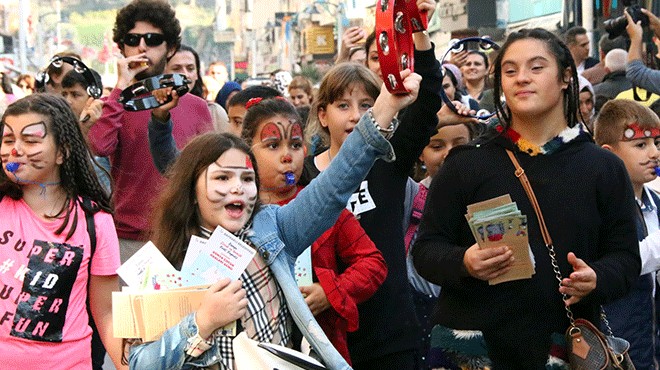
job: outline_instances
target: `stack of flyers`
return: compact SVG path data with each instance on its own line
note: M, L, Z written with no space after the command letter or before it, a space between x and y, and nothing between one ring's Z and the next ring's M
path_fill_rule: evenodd
M175 268L152 242L147 243L116 271L128 286L121 292L113 292L113 313L119 320L112 325L116 337L131 338L141 338L146 341L157 339L166 330L175 325L185 316L198 309L209 286L223 278L238 279L255 255L256 251L247 244L221 227L217 227L208 240L192 236L180 272ZM217 330L222 335L236 336L236 323L233 322Z
M496 278L489 280L489 284L493 285L508 281L531 278L535 271L534 257L528 242L527 216L523 215L508 194L496 198L473 204L468 206L466 217L471 230L476 241L480 248L486 248L506 246L512 250L514 259L513 267L506 273Z

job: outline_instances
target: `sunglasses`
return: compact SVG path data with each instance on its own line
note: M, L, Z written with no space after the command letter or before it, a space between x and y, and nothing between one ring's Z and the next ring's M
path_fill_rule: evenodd
M143 34L129 33L124 37L123 42L124 44L133 47L135 47L139 45L141 39L144 39L146 45L150 47L155 47L161 45L165 40L165 35L158 33L147 33Z

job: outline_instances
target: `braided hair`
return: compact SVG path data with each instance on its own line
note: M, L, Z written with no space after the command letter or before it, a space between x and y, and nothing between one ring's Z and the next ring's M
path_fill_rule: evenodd
M547 46L549 52L554 56L558 66L558 75L557 77L560 81L564 79L564 71L570 68L570 81L568 81L568 86L564 91L564 113L569 127L574 127L579 121L577 116L579 96L578 87L578 76L576 67L574 61L570 52L566 45L555 35L549 31L539 28L532 29L523 29L509 35L506 41L501 48L497 57L494 63L494 95L496 111L502 125L507 129L511 123L511 114L508 108L503 105L501 100L502 90L501 84L502 82L502 60L511 44L519 40L532 38L544 42Z
M3 116L0 128L0 135L4 129L6 117L34 113L44 116L48 131L53 134L56 146L63 154L64 159L59 168L60 174L60 186L67 196L63 207L53 218L63 217L62 225L54 232L60 235L69 223L72 212L76 209L76 205L80 205L84 211L94 213L101 210L112 214L110 195L105 192L95 173L90 152L73 112L65 99L58 95L42 93L30 95L15 102L8 107ZM4 171L0 171L0 200L6 195L15 200L21 199L23 195L21 185L10 180ZM67 241L73 234L77 226L77 213L73 212L73 219L66 237ZM81 196L90 199L93 205L90 209L82 203Z

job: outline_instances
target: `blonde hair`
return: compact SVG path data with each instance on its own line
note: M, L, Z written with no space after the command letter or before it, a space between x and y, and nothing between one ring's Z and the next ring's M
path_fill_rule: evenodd
M621 100L617 99L606 102L601 109L599 114L594 124L594 139L598 145L615 145L622 141L624 132L627 126L633 123L637 123L641 129L660 127L660 120L656 114L650 109L632 100Z
M303 76L295 76L291 81L288 86L288 90L289 92L293 89L299 89L303 90L311 99L313 97L312 92L312 85L311 81L307 78Z
M309 141L317 134L321 140L321 145L328 146L330 142L330 134L328 128L321 125L318 117L319 109L325 110L328 105L341 98L348 89L355 84L361 84L364 88L365 92L375 100L378 96L380 91L380 82L376 75L366 67L357 63L340 63L331 68L322 79L319 89L316 95L311 109L306 129L305 135Z

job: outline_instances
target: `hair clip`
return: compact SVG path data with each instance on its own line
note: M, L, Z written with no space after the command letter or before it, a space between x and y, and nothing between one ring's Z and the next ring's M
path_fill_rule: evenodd
M376 41L383 80L388 91L394 94L404 94L408 92L399 73L407 68L414 72L414 52L413 33L423 31L428 27L427 12L420 12L415 2L407 0L378 0L376 7Z
M636 122L626 126L623 135L623 141L628 141L638 139L649 138L653 138L660 137L660 127L648 128L643 128Z
M256 97L248 100L249 101L245 104L245 108L246 110L255 105L261 102L264 99L261 97Z

